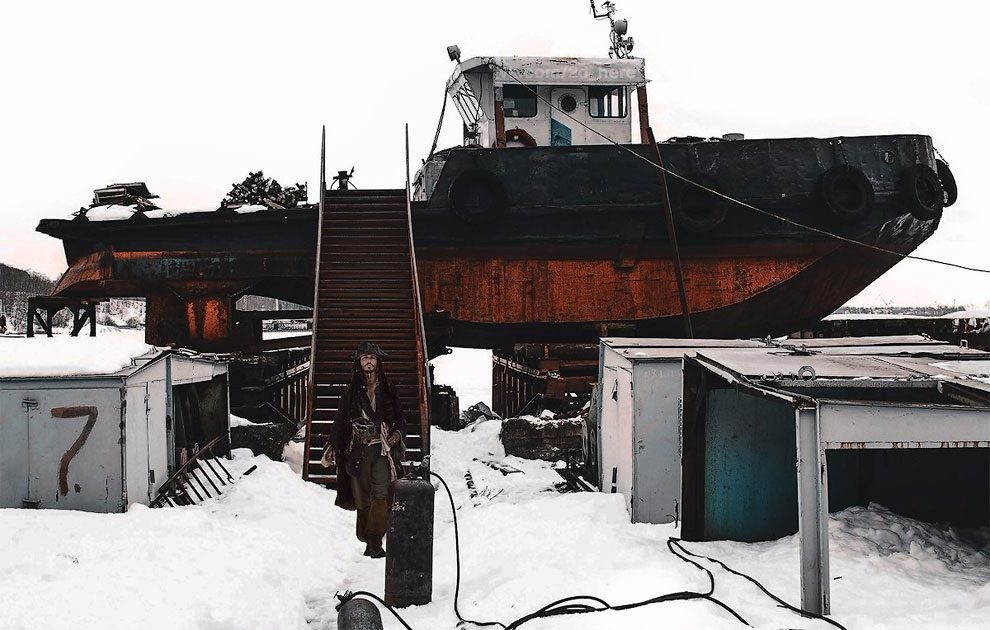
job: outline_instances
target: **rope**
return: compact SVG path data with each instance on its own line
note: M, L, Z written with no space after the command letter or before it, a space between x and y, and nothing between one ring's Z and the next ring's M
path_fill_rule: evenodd
M646 157L637 153L627 146L621 144L554 105L551 101L540 95L534 89L523 82L507 68L489 57L488 66L499 68L514 81L532 92L537 98L556 111L617 147L663 172L677 178L700 189L743 207L793 226L876 251L905 259L909 259L932 263L973 272L990 274L990 269L974 267L911 254L907 254L836 234L823 229L808 225L760 208L715 190L668 169Z

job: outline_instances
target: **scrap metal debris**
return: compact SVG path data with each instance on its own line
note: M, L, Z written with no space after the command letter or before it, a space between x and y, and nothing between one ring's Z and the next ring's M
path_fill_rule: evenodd
M499 472L504 476L514 473L521 473L526 474L522 470L513 466L493 460L481 460L475 457L473 461L477 461Z

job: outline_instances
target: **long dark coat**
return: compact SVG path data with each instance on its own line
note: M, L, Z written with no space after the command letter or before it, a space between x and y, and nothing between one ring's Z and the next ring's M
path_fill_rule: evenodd
M386 376L384 366L379 358L378 393L378 404L376 410L372 410L366 391L364 376L361 372L359 362L355 361L352 381L343 395L333 426L331 438L336 456L337 490L336 506L350 510L355 509L350 472L358 467L363 449L356 449L353 453L349 450L352 434L352 418L360 417L362 408L371 419L388 424L388 436L394 431L404 434L406 424L397 393L390 385ZM398 475L402 476L401 466L405 453L404 441L392 446L391 453Z

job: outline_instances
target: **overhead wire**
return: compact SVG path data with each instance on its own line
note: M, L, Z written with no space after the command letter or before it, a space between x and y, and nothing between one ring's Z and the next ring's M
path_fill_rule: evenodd
M609 143L629 153L638 159L665 173L707 192L722 198L730 202L796 227L879 252L905 259L917 260L973 272L990 274L990 269L974 267L927 257L909 254L871 244L797 221L758 207L735 198L690 179L657 163L645 156L620 143L556 106L548 99L540 95L537 91L522 81L504 65L489 57L488 64L492 67L498 68L515 82L531 91L537 99L543 102L553 110L559 112L574 122L605 140Z

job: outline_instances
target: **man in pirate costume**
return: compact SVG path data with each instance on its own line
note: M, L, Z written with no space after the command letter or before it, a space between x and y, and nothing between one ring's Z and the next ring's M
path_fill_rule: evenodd
M361 343L353 354L353 377L343 397L333 426L330 444L324 455L324 465L331 465L335 461L337 473L337 506L357 510L356 533L358 539L366 544L364 555L377 559L386 556L381 543L387 529L388 493L391 482L401 475L405 448L402 438L405 422L397 394L388 381L382 360L389 356L375 343L366 341Z

